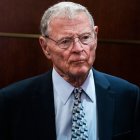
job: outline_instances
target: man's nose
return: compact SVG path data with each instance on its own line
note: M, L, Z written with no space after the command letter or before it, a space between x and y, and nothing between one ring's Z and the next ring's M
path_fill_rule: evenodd
M73 41L73 50L77 52L79 52L83 51L83 47L81 42L80 41L78 37L76 38L74 38Z

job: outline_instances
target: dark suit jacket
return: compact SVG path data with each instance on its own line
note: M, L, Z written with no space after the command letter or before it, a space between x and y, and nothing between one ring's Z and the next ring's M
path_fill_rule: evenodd
M54 103L53 91L52 80L52 73L51 71L45 74L19 82L5 88L1 89L0 94L0 140L56 140L55 118ZM95 83L97 103L98 130L99 140L140 140L139 133L139 115L138 117L140 111L139 106L139 89L138 87L123 80L94 70L93 71L95 79Z

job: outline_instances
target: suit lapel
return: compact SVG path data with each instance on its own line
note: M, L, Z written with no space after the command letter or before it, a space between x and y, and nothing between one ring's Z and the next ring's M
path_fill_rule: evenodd
M56 133L55 122L55 118L54 101L53 89L52 82L52 72L50 72L50 73L44 76L42 81L43 82L39 84L41 85L40 87L40 91L39 89L40 95L40 122L39 126L40 130L39 131L40 135L40 139L48 139L50 138L52 140L56 140Z
M110 85L108 81L105 77L105 76L98 72L94 70L93 70L95 81L96 96L97 104L97 112L98 128L98 132L99 140L111 140L112 138L112 131L113 119L114 107L114 103L113 92L108 89L110 89Z

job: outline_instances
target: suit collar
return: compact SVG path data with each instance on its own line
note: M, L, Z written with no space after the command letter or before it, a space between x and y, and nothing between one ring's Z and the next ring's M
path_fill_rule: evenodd
M96 97L97 103L97 109L98 131L99 140L111 140L112 138L112 130L113 120L114 106L114 102L113 93L110 89L110 84L105 75L95 70L93 70L94 77L95 81Z
M94 69L93 68L93 73L95 81L95 84L98 85L104 89L108 89L110 86L110 84L106 77L105 78L104 74Z

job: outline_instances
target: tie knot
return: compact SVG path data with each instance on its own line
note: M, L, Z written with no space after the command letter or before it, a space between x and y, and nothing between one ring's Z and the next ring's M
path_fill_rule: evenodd
M81 100L80 99L82 91L82 88L75 88L73 92L74 92L74 95L75 99Z

